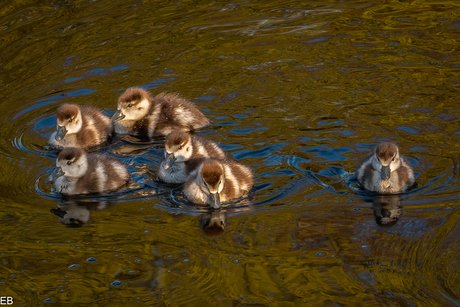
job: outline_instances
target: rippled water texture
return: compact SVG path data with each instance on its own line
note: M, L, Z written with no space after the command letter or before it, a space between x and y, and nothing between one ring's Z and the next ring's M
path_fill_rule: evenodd
M255 304L266 306L460 306L460 196L459 168L460 4L456 1L254 1L250 2L130 1L41 1L19 0L0 3L0 192L0 296L12 296L16 303L32 306L63 303L120 304L182 306L239 306ZM45 145L55 126L55 109L64 102L93 105L112 115L119 95L133 85L148 89L151 93L176 92L195 103L214 124L199 132L222 145L230 157L252 168L256 177L255 193L250 199L227 207L222 212L210 212L184 202L181 189L156 182L157 165L163 153L163 138L143 142L129 137L115 138L111 144L95 149L109 154L126 163L131 174L130 186L106 196L67 200L54 193L46 179L51 174L56 154ZM419 183L411 192L393 196L376 196L359 189L354 176L355 165L381 141L395 141L413 166ZM79 227L64 226L76 218L84 223Z

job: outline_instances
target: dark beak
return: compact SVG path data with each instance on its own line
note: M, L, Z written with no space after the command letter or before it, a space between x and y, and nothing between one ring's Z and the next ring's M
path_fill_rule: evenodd
M64 211L63 211L59 209L50 209L50 212L61 218L63 218L66 214L68 212Z
M171 167L172 167L176 160L173 153L169 154L170 153L166 153L166 158L163 163L163 167L165 170Z
M219 193L215 192L217 193L211 193L210 196L211 202L210 204L213 209L217 209L221 208L220 197Z
M122 112L121 110L117 110L115 114L111 117L112 122L116 122L125 118L125 116Z
M64 175L65 174L62 170L61 167L56 167L53 171L52 176L51 174L51 179L54 180L55 180L60 177Z
M57 134L56 132L55 138L58 142L59 141L64 138L67 132L66 128L64 127L66 126L59 126L58 124Z
M391 172L390 169L389 165L385 166L382 166L381 171L381 178L384 180L388 180L390 177Z

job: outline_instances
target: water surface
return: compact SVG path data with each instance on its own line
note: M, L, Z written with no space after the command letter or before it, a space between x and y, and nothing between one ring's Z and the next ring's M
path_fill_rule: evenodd
M0 231L0 296L12 296L17 304L31 305L73 303L183 306L241 306L253 304L277 306L460 306L460 278L459 115L460 58L458 50L460 5L455 1L269 1L259 2L69 1L46 1L42 3L20 0L0 3L0 122ZM63 200L47 182L57 154L45 146L55 124L55 109L64 102L93 105L109 115L115 112L117 97L130 87L141 86L152 93L175 92L194 102L213 123L199 133L220 144L231 158L251 167L257 179L253 197L216 213L185 203L180 189L156 182L157 165L163 155L163 138L143 142L126 136L96 150L108 153L128 165L132 182L120 192L77 200ZM355 165L381 141L395 141L415 169L418 187L401 195L380 197L360 190L354 177ZM80 227L65 226L75 216L84 222ZM217 221L221 227L207 227Z

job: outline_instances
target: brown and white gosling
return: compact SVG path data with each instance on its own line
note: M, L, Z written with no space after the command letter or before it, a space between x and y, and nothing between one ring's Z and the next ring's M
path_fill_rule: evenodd
M377 145L374 151L362 164L358 165L356 175L357 180L361 186L368 190L384 194L392 194L406 191L414 185L415 181L415 177L409 162L404 157L400 155L398 146L392 143L382 143Z
M59 148L71 147L86 148L92 147L104 143L113 133L113 124L108 116L105 115L95 108L88 106L80 106L72 104L64 104L57 109L57 130L53 133L49 139L48 144L54 147Z
M206 159L190 176L185 185L184 190L185 197L190 201L197 204L209 205L215 209L221 208L221 204L231 201L240 199L248 195L254 184L253 174L249 168L236 162L225 160L221 161L214 159Z
M223 150L215 143L203 137L196 135L191 135L187 132L176 131L167 135L165 141L165 158L160 164L158 172L158 176L163 182L176 184L186 182L191 172L192 172L207 158L225 159L226 156Z
M205 126L209 124L209 120L191 103L175 94L162 93L152 98L148 92L140 88L130 88L121 95L118 100L117 112L113 115L112 119L117 134L127 134L142 137L149 137L166 135L174 131L192 131Z
M129 174L124 164L109 156L101 154L93 153L88 154L83 150L79 148L65 148L59 154L56 161L56 167L51 177L57 192L63 194L67 195L90 194L114 191L120 188L128 182L129 178Z

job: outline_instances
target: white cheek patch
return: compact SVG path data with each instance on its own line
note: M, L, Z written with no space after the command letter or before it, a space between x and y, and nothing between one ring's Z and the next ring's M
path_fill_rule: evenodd
M187 145L180 150L176 151L175 155L179 162L180 161L186 161L190 159L192 155L192 151L190 146L188 145ZM188 151L186 150L189 149Z
M72 121L73 122L68 122L66 126L67 132L67 133L72 134L78 133L82 128L83 123L82 122L82 117L80 112Z
M127 107L123 109L122 108L122 112L125 116L124 120L138 120L146 116L150 108L150 103L147 99L143 99L141 102L131 107Z

